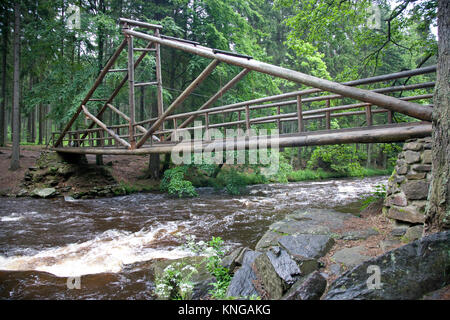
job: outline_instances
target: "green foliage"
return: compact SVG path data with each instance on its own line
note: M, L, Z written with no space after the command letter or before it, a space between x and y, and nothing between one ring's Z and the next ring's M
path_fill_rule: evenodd
M327 172L322 169L318 168L320 169L314 170L307 169L301 170L293 171L289 173L288 178L289 181L300 181L315 180L319 180L335 178L342 177L342 174L339 174L335 172Z
M362 208L363 209L367 208L371 203L381 200L385 199L386 195L386 185L382 184L379 184L375 186L375 190L372 195L368 197L363 201Z
M156 191L154 187L150 185L140 184L139 183L131 184L124 181L120 181L118 186L119 187L115 188L115 192L117 195L130 194L140 192L145 192Z
M287 160L282 153L278 153L279 160L277 173L272 177L270 179L275 182L284 183L288 183L288 176L293 170L292 166L287 162Z
M193 291L194 286L191 280L192 276L198 272L196 268L190 265L188 265L182 262L178 262L170 265L165 268L161 274L157 275L155 282L156 285L155 292L159 299L179 300L183 300L190 299Z
M338 81L353 80L364 75L388 73L390 71L416 67L421 60L436 54L436 38L431 34L430 27L436 24L436 1L428 0L417 2L413 5L405 6L406 1L393 2L364 0L358 1L342 1L336 0L324 1L306 0L302 1L288 0L276 0L276 5L292 12L284 21L289 29L288 38L288 44L294 51L307 53L305 57L300 56L302 63L310 57L320 58L327 67L327 71ZM379 25L373 26L373 4L378 7L380 14ZM312 54L307 50L308 46L314 47L316 52ZM315 70L324 70L319 65Z
M387 165L388 167L393 168L396 164L398 153L401 152L402 148L399 144L393 143L389 144L383 144L382 147L383 152L386 154L388 162Z
M210 293L214 299L222 299L226 296L226 292L229 285L231 281L231 277L230 272L226 267L222 266L222 260L225 256L223 240L219 237L214 237L208 242L208 246L214 250L214 254L208 257L207 270L215 277L216 281L210 284L215 288L210 291Z
M172 196L178 196L179 198L186 197L194 197L198 195L195 189L190 181L184 180L185 175L188 168L187 166L179 166L168 170L166 170L160 184L160 190L166 192Z
M231 281L230 271L222 265L222 260L225 255L224 243L221 237L213 237L210 241L206 243L203 241L195 242L195 236L187 236L186 239L185 247L196 254L205 256L206 262L206 269L211 275L215 277L215 282L210 283L214 288L209 291L213 299L225 299L227 289Z
M245 178L242 177L234 168L227 170L222 174L223 184L225 185L225 189L229 194L234 195L239 195L245 191L247 183L246 182Z
M315 149L308 164L309 169L319 168L345 175L358 176L362 176L362 168L358 160L364 157L364 156L358 153L355 146L351 145L331 145L329 146L320 146Z

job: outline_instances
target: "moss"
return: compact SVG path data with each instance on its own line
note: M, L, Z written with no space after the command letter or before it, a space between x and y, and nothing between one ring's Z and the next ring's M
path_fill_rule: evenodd
M284 236L288 236L291 234L283 232L277 230L273 230L271 231L279 235Z

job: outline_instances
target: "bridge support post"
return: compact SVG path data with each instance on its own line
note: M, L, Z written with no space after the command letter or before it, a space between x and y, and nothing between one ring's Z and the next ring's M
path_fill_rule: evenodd
M163 101L162 81L161 62L160 45L159 43L155 43L155 48L156 52L155 57L155 62L157 89L157 99L158 117L162 116L164 112ZM160 34L159 29L155 29L155 36L160 38ZM162 128L164 131L164 123L162 123Z
M367 105L365 109L366 113L366 125L368 126L372 126L373 122L372 117L372 112L371 105Z
M247 105L245 106L246 118L246 125L247 135L250 135L250 113L249 106Z
M389 110L387 114L388 114L388 122L389 124L393 123L393 118L394 112L390 110Z
M303 132L304 130L303 114L302 109L302 102L301 95L297 95L297 109L298 127L298 132Z
M128 47L128 72L129 94L129 139L130 149L134 149L136 144L135 139L135 92L134 88L135 84L134 77L134 71L133 38L131 35L125 34L127 39Z

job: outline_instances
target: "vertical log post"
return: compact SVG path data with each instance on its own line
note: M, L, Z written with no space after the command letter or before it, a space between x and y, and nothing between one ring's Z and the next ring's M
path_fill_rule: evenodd
M103 146L104 148L104 142L103 137L104 139L104 134L103 130L100 130L98 133L98 138L99 140L97 142L97 146L102 148Z
M365 107L366 119L366 125L368 126L372 126L373 121L372 120L372 112L371 105L369 105Z
M175 117L173 120L173 126L174 130L177 130L177 120Z
M326 111L325 115L326 121L326 129L329 130L331 129L331 113L330 111ZM330 100L328 100L330 99L326 100L326 108L330 108Z
M247 105L245 106L246 118L246 126L247 134L249 137L250 133L250 114L249 105Z
M113 140L112 136L108 134L109 136L108 142L108 146L113 146Z
M163 100L162 81L161 62L160 45L159 43L155 43L155 68L157 87L157 101L158 117L162 116L164 112L163 105ZM159 29L155 29L155 36L160 38L160 34ZM162 125L162 129L164 130L164 122ZM162 134L161 137L163 137Z
M281 133L281 122L280 118L277 119L277 124L278 132ZM279 116L280 114L280 106L277 106L277 115Z
M209 127L209 114L207 111L205 114L205 136L206 140L210 140Z
M388 119L387 120L389 124L393 123L393 116L394 114L390 109L387 114Z
M302 108L302 104L301 95L297 95L297 110L298 132L303 132L304 130L304 125Z
M238 111L238 121L240 122L241 120L241 111ZM239 124L238 122L237 128L240 129L241 127L240 123Z
M135 98L134 81L134 67L133 44L133 37L125 33L127 39L128 45L128 72L129 94L129 119L130 117L129 126L129 142L131 146L131 149L135 149L136 145L135 136Z

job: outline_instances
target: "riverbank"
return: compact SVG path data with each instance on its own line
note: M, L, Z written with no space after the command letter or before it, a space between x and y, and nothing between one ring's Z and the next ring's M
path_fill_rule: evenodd
M104 166L95 166L95 155L87 155L88 164L77 166L67 164L57 158L55 152L47 152L43 146L26 145L21 147L20 168L15 171L9 171L11 147L0 148L0 196L33 196L33 190L38 189L51 188L55 189L54 196L64 196L64 195L89 198L115 196L140 192L159 191L159 182L146 179L145 175L148 164L148 156L103 156ZM45 156L41 157L43 151Z
M41 194L45 197L62 196L70 196L76 198L91 198L116 196L142 192L160 191L159 181L147 179L148 156L103 156L103 166L96 166L95 155L87 155L87 164L75 165L66 163L53 152L48 151L42 146L27 145L21 147L21 168L14 172L9 170L11 147L0 148L0 196L33 196ZM237 170L225 164L216 178L211 178L200 169L198 170L193 167L188 170L189 174L186 178L195 187L213 187L217 189L223 189L230 194L239 194L245 191L246 186L282 182L280 183L323 180L350 177L366 177L388 175L393 171L389 169L381 169L363 168L357 176L321 170L292 170L284 172L281 177L278 175L267 179L260 174L255 173L252 169Z

